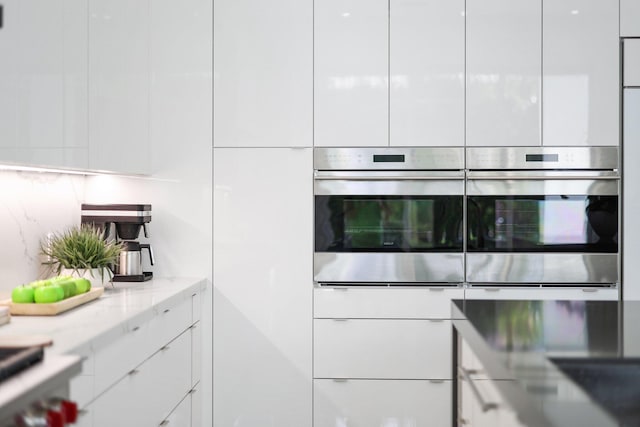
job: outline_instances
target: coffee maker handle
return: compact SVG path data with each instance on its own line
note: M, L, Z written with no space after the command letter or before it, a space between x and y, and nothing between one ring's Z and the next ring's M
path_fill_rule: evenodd
M140 244L141 251L142 249L146 249L149 251L150 263L152 265L154 265L154 260L153 251L150 245L151 244Z

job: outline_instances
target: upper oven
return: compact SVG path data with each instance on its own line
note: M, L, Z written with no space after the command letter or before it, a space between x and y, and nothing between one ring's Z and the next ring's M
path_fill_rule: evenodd
M372 283L395 284L444 283L462 283L464 279L463 239L464 153L462 148L318 148L314 149L314 193L315 221L314 280L318 283Z
M617 147L534 147L500 148L467 148L467 282L491 284L616 284L620 281L619 238L619 197L620 189Z

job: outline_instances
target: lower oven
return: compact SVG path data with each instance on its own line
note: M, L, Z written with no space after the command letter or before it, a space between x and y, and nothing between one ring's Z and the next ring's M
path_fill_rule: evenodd
M500 148L467 148L467 236L466 279L469 284L566 284L581 284L604 285L618 284L620 280L619 237L619 201L620 188L618 164L618 151L616 147L534 147Z
M315 221L314 282L322 284L395 284L462 283L464 279L463 237L464 155L463 148L315 148L314 153L314 195Z

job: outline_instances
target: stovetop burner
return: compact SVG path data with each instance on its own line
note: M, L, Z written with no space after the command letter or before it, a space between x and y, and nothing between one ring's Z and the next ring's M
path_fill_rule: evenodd
M0 348L0 382L25 369L43 360L44 354L44 349L40 346L32 346L34 347L18 348Z

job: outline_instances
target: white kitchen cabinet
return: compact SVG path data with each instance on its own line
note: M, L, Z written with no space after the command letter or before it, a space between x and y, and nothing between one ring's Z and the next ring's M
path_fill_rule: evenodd
M190 369L189 357L190 333L183 333L173 341L162 348L147 360L132 370L122 379L100 396L89 408L93 413L93 427L121 425L150 426L157 426L170 414L172 409L189 393Z
M89 0L89 139L90 156L89 168L99 170L107 170L128 173L147 173L151 172L150 157L150 29L151 22L149 2L120 0Z
M636 269L637 264L640 259L640 243L637 238L640 234L640 224L636 219L640 210L640 170L636 160L640 158L640 122L637 117L640 112L640 89L636 88L624 89L623 98L623 127L623 147L624 151L623 162L623 178L624 182L623 195L622 229L624 230L623 236L622 269L622 294L624 300L640 300L640 284L637 280Z
M620 37L636 37L640 36L640 3L636 0L620 0Z
M618 0L545 0L543 4L543 56L542 60L543 80L542 110L543 114L543 145L556 146L579 145L619 145L620 99L620 77L619 11Z
M549 288L545 287L537 288L522 288L514 287L506 288L488 287L486 288L476 287L465 289L465 299L513 300L584 300L615 301L619 299L619 292L617 288L599 288L591 287L579 288L559 287Z
M159 426L170 426L187 427L191 426L195 427L200 425L192 422L191 396L187 395L180 403L171 413L171 414L160 423Z
M623 87L640 87L640 39L623 39Z
M313 1L281 0L267 2L259 0L215 0L214 5L214 147L312 147L313 91Z
M436 0L389 0L389 62L390 82L389 105L389 133L391 146L464 146L464 94L465 9L464 0L452 0L444 2Z
M118 337L113 340L105 340L103 345L92 345L84 357L81 374L70 383L70 398L77 402L82 413L79 425L90 427L119 425L156 426L165 421L180 420L191 419L192 405L197 412L201 410L200 396L193 392L200 380L198 367L201 363L201 336L198 332L199 321L193 322L192 304L194 296L168 300L155 305L152 310L123 323L124 333L117 331ZM180 426L189 426L190 424L175 423ZM199 413L193 417L199 419Z
M389 59L389 0L324 0L314 2L314 146L387 146L389 142L389 92L388 87Z
M427 320L405 319L314 319L314 378L407 379L451 379L451 321L442 319ZM437 343L437 351L434 351L434 343Z
M334 318L355 319L359 318L372 319L397 318L410 319L446 319L450 317L451 311L451 301L457 299L464 300L464 289L460 287L394 287L382 289L375 287L357 286L359 287L314 287L314 318Z
M466 0L466 144L470 146L537 146L541 144L541 51L541 35L542 4L540 0Z
M322 287L316 286L314 290L314 426L336 426L407 425L418 426L451 424L451 370L452 350L451 299L463 299L464 289L455 287Z
M214 148L214 178L213 307L214 347L213 362L215 406L213 424L217 426L310 426L312 418L312 264L313 242L312 148Z
M87 124L87 51L86 1L81 0L57 0L53 1L31 0L9 0L3 2L4 19L0 35L0 53L6 60L0 70L0 162L59 167L87 168L88 163Z
M351 380L339 381L328 379L314 380L314 427L336 427L407 426L416 427L451 426L451 381L438 381L418 380L410 381L388 380Z
M498 379L488 377L485 370L480 361L466 341L459 336L458 347L459 374L457 379L458 391L457 401L458 415L458 425L477 427L521 427L525 425L518 419L517 414L506 401L497 387L500 381L513 382L513 379Z

